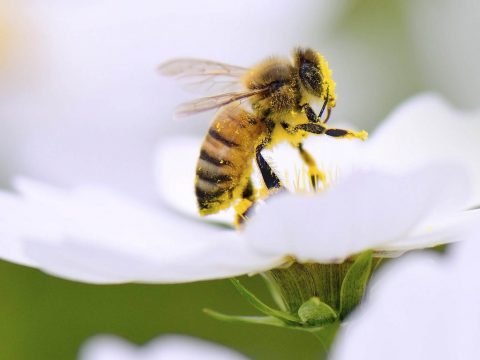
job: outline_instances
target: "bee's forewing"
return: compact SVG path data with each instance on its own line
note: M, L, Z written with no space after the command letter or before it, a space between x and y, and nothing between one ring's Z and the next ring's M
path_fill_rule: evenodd
M237 90L241 89L241 79L248 69L241 67L208 60L185 58L180 58L171 60L160 65L158 69L162 75L176 78L184 88L191 91L203 93L222 92Z

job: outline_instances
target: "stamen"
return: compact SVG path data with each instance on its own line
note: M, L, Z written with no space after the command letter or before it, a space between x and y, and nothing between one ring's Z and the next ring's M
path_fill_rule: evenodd
M323 180L317 179L317 183L314 187L310 179L312 175L309 171L307 167L303 167L300 169L295 168L293 174L293 180L287 183L286 182L287 187L292 189L292 192L302 194L310 194L319 193L325 190L330 187L336 182L339 177L339 169L334 166L319 166L320 171L322 172L324 176Z

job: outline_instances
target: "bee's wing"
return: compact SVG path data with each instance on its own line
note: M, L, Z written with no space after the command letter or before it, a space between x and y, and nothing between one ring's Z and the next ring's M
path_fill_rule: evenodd
M233 91L241 88L240 78L245 74L248 69L241 67L208 60L185 58L179 58L171 60L160 65L158 69L162 75L176 78L185 89L196 92L205 93Z
M219 108L228 104L246 99L250 97L264 92L268 90L268 87L263 89L249 90L248 91L227 93L214 96L206 97L198 99L188 102L181 104L177 107L175 114L178 117L182 117L192 115L200 112L207 111L213 109Z

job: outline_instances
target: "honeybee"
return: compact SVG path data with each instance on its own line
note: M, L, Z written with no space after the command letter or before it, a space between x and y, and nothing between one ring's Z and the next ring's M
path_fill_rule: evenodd
M207 60L182 58L169 61L159 66L160 73L185 81L185 85L192 89L207 88L211 90L223 89L221 94L202 98L182 104L177 109L177 115L186 116L213 109L219 109L212 123L201 147L196 169L195 189L200 215L212 214L234 205L240 221L257 198L256 192L252 185L251 176L255 159L267 190L281 189L283 184L262 155L262 150L286 141L296 148L308 168L308 174L312 187L316 188L319 182L325 182L325 175L317 166L313 157L305 150L302 141L311 134L322 134L338 138L357 138L365 140L368 134L364 131L357 132L346 129L333 128L326 125L336 104L335 85L327 62L321 54L309 48L295 48L292 59L272 57L261 62L250 69ZM311 106L315 104L321 107L317 115Z

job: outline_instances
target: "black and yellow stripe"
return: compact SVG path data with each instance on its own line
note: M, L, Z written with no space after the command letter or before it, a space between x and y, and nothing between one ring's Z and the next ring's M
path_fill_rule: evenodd
M215 213L230 206L235 199L239 199L248 183L252 168L252 163L255 153L255 148L264 130L263 122L255 120L252 114L238 106L226 106L215 118L203 142L197 164L196 174L195 191L200 212L203 215Z

